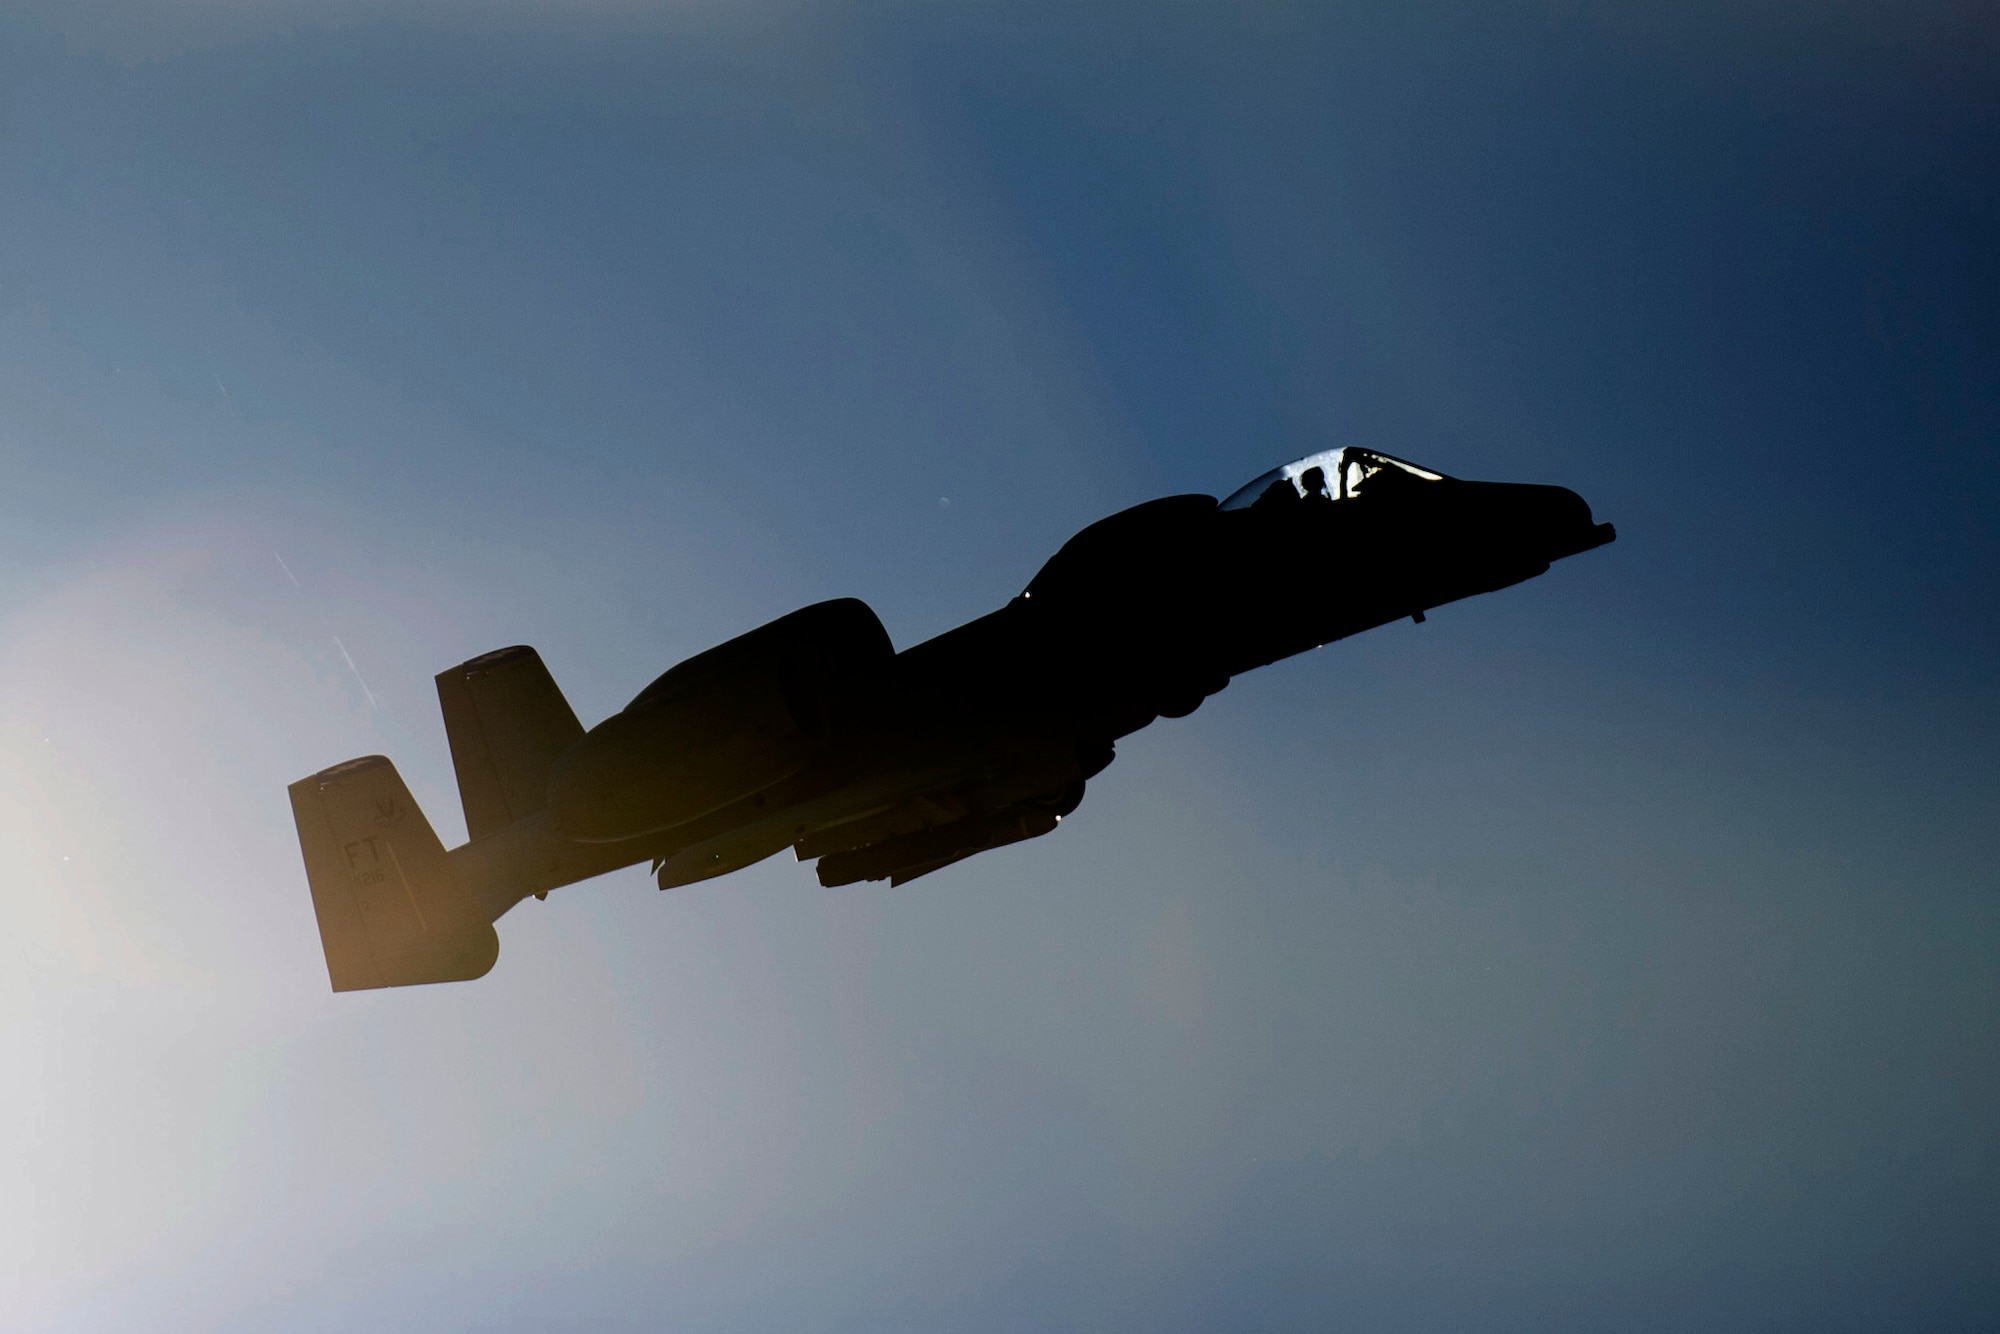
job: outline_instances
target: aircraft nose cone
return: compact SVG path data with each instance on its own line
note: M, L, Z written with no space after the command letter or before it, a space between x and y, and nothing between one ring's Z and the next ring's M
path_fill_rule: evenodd
M1612 525L1595 523L1589 504L1573 490L1557 486L1530 486L1522 488L1524 527L1546 546L1546 559L1553 561L1615 540L1615 530Z

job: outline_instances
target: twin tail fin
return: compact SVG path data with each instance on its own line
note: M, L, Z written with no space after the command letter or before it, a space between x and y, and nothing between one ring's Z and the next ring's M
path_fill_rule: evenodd
M484 975L498 958L498 936L473 886L468 886L389 759L372 755L336 766L290 785L289 792L333 991L344 991L474 979ZM548 778L557 758L583 735L583 728L533 648L516 646L481 655L436 676L437 687L470 838L475 843L546 809Z
M470 839L476 841L546 808L549 777L557 758L584 735L584 729L533 647L515 646L483 654L437 675L436 683Z
M498 937L488 917L459 878L441 842L388 758L372 756L346 762L289 785L289 792L331 983L334 992L474 979L488 972L498 957Z

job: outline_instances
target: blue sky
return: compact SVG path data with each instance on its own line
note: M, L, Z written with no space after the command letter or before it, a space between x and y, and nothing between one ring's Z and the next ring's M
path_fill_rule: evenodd
M149 4L11 6L0 32L0 1063L0 1306L21 1329L1689 1329L1990 1328L2000 1233L2000 774L2000 35L1975 8L1758 5L1099 6ZM1268 668L1129 741L1061 832L905 887L822 890L788 860L662 896L634 872L564 891L505 918L495 973L468 986L334 997L327 990L282 786L352 754L390 753L447 839L463 834L430 675L493 646L536 643L588 723L678 659L814 598L861 595L906 645L998 605L1083 523L1159 493L1223 493L1285 458L1353 442L1465 476L1574 486L1621 537L1522 586Z

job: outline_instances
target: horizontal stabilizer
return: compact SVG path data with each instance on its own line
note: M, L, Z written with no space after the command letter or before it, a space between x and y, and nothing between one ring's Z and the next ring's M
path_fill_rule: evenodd
M333 991L342 991L475 979L490 970L498 954L498 935L458 878L445 849L389 760L378 755L354 760L291 784L289 792Z

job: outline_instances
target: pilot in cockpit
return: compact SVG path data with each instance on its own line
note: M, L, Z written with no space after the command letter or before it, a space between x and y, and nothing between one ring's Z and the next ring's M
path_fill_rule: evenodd
M1359 497L1365 491L1371 497L1415 496L1423 485L1447 480L1443 475L1374 451L1348 447L1309 456L1260 476L1221 502L1221 510L1284 508L1294 504L1348 501Z
M1291 481L1280 475L1261 491L1254 503L1258 508L1298 502L1298 491Z

